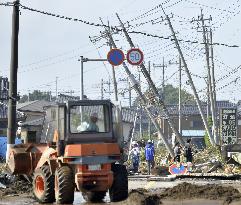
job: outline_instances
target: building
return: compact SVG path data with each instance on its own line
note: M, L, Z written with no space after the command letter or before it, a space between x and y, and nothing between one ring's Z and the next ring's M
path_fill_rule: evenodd
M181 122L182 136L185 138L189 137L192 138L196 138L200 139L204 137L205 129L199 110L197 105L188 104L184 104L181 108L182 117ZM217 101L217 107L216 109L218 121L219 121L219 113L221 108L237 108L238 110L238 131L237 136L238 134L238 139L241 139L241 102L239 106L235 104L228 101ZM171 141L171 137L173 132L168 123L164 113L162 111L159 116L157 110L153 110L154 115L157 117L164 135L167 138ZM179 114L178 105L166 105L170 115L170 117L173 121L174 124L177 129L179 129ZM149 120L145 112L143 112L142 117L142 128L143 132L147 133L148 126ZM202 107L205 117L207 114L207 105L203 103ZM154 126L152 124L151 128L152 132L156 132ZM140 123L140 121L138 121L138 126L137 131L139 131Z
M17 110L24 113L25 117L25 120L21 122L20 127L21 125L21 137L23 141L28 142L40 142L40 138L41 136L44 119L45 114L44 107L47 106L51 105L52 103L47 101L41 100L35 100L37 101L32 101L18 104L17 106Z

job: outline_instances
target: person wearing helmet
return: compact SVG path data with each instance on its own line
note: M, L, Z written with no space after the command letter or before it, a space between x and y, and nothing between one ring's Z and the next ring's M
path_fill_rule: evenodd
M140 160L140 152L139 148L138 143L134 143L136 144L133 144L133 147L131 151L130 150L130 154L132 162L133 169L134 173L138 173L139 166Z
M154 154L155 156L154 148L152 144L151 140L148 140L145 148L145 155L148 167L148 174L150 175L151 168L153 167L154 163Z

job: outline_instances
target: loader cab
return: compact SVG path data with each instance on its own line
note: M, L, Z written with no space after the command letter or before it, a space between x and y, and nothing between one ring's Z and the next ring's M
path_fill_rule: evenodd
M42 143L51 142L55 142L60 141L65 144L95 143L100 143L117 142L118 135L114 132L113 125L115 122L115 115L113 115L113 105L110 101L106 100L83 100L81 101L69 101L66 103L62 103L54 105L49 106L45 108L46 113L43 128L41 139ZM98 119L93 119L95 117Z
M67 104L67 117L66 136L65 140L67 144L85 143L100 142L111 142L115 141L115 137L113 133L112 105L111 101L103 100L85 100L81 101L69 101Z

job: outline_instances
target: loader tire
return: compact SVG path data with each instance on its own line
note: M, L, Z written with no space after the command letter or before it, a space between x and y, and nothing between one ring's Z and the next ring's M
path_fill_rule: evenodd
M74 200L74 188L75 190L74 177L71 168L67 166L64 166L57 168L55 174L55 196L57 204L72 204Z
M112 169L114 176L113 184L109 190L109 193L111 202L116 202L124 200L128 198L128 176L127 171L125 166L120 164L112 164Z
M49 166L45 165L35 170L33 178L33 193L37 201L41 203L51 203L55 201L54 184L54 176L51 174Z
M85 200L85 201L90 202L102 202L106 195L106 191L96 191L94 192L82 192L82 195Z

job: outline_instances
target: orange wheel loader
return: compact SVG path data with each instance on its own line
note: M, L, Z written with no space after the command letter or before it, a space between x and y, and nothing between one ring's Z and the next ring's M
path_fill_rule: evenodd
M34 197L41 203L51 203L55 201L60 204L71 204L74 200L74 190L81 191L85 200L93 202L102 201L108 191L109 191L110 200L113 202L125 200L128 196L128 180L126 167L123 164L123 138L121 134L120 112L109 100L84 100L80 101L71 101L51 106L45 108L46 114L42 130L41 141L38 143L16 145L11 149L8 161L8 166L13 174L23 174L32 177Z

